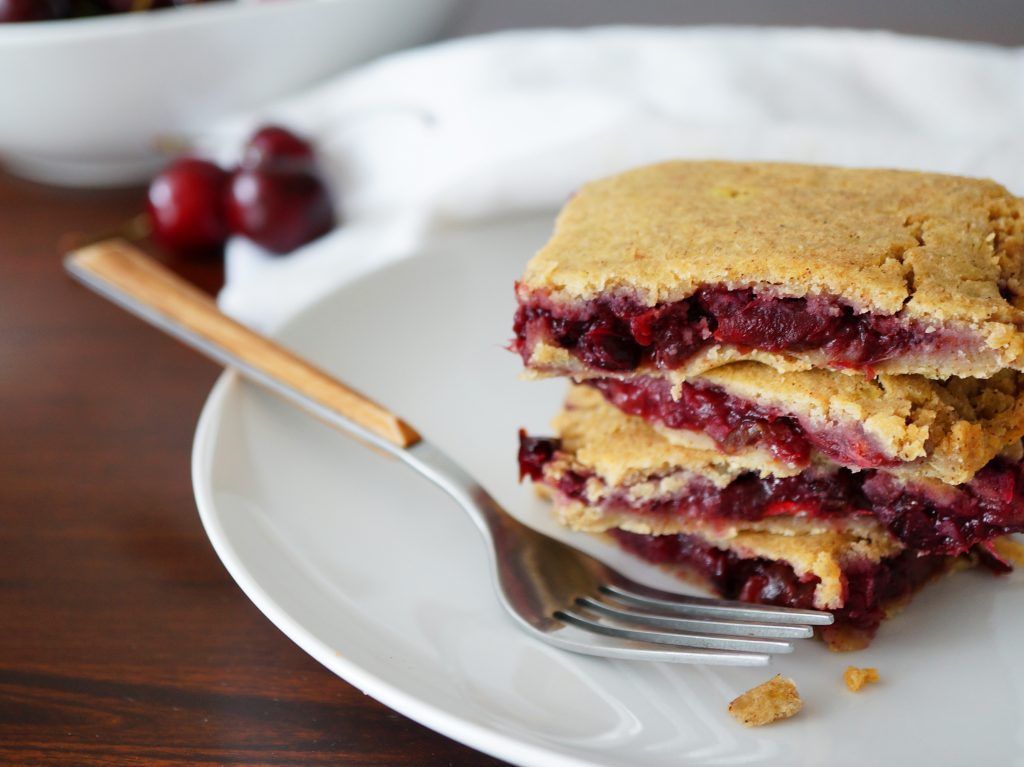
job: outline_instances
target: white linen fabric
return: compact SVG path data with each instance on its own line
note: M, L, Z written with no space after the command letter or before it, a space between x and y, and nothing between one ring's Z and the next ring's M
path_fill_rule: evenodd
M533 209L557 208L583 181L670 157L774 160L919 169L991 177L1024 194L1024 50L905 36L884 32L774 28L611 28L512 32L464 39L389 56L262 112L235 119L208 136L208 148L226 162L234 158L252 127L272 120L310 135L317 143L344 222L337 231L284 257L275 257L236 237L228 247L226 285L219 299L226 311L255 326L269 328L355 273L413 252L426 227Z

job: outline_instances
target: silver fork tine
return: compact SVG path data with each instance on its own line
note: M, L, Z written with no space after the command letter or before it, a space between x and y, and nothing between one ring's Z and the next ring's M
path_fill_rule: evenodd
M676 631L657 631L633 627L590 617L577 611L569 609L557 611L555 617L583 628L602 634L643 641L705 649L730 650L749 652L784 653L792 652L793 647L790 643L779 640L738 637L707 633L700 633Z
M648 626L687 631L725 635L785 639L799 639L813 637L813 628L808 625L800 625L721 620L710 618L700 618L694 619L677 616L664 611L642 610L612 604L589 597L583 597L577 600L577 604L616 620L636 623Z
M600 586L601 592L641 607L651 607L690 617L711 616L721 619L743 621L749 620L770 623L798 623L810 625L831 625L835 618L828 612L742 603L670 593L624 580Z
M737 666L766 666L770 661L770 655L763 653L703 649L660 643L656 643L619 636L599 633L565 622L559 629L545 635L545 640L555 646L578 653L631 661L636 660L703 665L707 664Z

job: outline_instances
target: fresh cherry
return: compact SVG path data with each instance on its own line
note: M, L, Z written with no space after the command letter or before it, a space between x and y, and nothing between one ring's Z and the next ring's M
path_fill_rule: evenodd
M286 166L298 169L311 170L314 165L314 150L309 142L290 131L279 126L272 125L261 128L250 138L245 147L241 163L242 167L249 169L274 165L282 167Z
M271 166L241 169L234 172L229 185L226 205L228 221L232 231L245 236L270 251L279 254L286 253L328 232L335 224L332 202L325 184L313 170Z
M0 0L0 22L21 22L51 20L68 17L70 13L70 0Z
M314 149L308 141L279 126L266 126L255 133L246 144L241 165L227 172L207 161L190 158L175 161L152 182L149 193L148 207L156 239L174 250L187 252L213 249L222 246L230 233L243 235L269 251L279 254L286 253L328 232L335 224L333 205L327 186L316 170Z
M225 197L230 176L214 163L196 158L182 158L172 163L154 179L149 187L147 205L155 237L163 244L177 251L188 252L210 251L223 246L229 233L225 211Z
M280 126L270 125L257 130L246 144L240 166L232 177L227 200L228 219L233 231L247 237L272 252L285 253L324 234L334 226L333 206L326 186L316 171L314 149L307 140Z

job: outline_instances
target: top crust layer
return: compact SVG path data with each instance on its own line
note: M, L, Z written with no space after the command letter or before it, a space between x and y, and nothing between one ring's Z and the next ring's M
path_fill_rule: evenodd
M950 323L979 331L989 347L1024 353L1024 278L1024 203L993 181L904 171L851 169L785 164L676 161L645 167L585 185L560 213L553 237L528 264L521 288L544 292L556 301L585 301L602 294L626 292L648 305L685 299L707 283L769 291L784 296L827 295L841 298L859 310L938 323Z
M1007 369L986 380L952 378L942 383L916 376L879 376L873 379L838 376L819 370L780 374L759 363L737 363L708 371L703 378L735 396L805 418L808 423L819 427L838 426L856 421L890 455L907 463L908 474L929 477L954 485L970 481L975 473L1024 435L1024 376Z

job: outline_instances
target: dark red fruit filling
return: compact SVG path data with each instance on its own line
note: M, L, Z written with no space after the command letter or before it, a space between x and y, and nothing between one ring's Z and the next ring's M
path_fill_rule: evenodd
M890 466L899 463L878 450L863 431L850 429L838 430L808 430L793 416L731 396L721 389L706 383L683 383L680 400L671 397L671 385L667 380L641 376L625 381L612 378L593 379L585 382L601 391L607 400L626 413L661 423L670 428L701 431L714 440L723 452L732 453L748 447L761 447L782 462L795 466L807 465L812 447L841 464L859 468Z
M755 294L752 289L731 290L723 286L708 286L687 300L647 307L625 296L602 297L579 305L561 306L535 295L520 304L515 317L513 348L527 361L535 341L542 340L565 349L591 368L618 372L634 370L642 364L664 369L677 369L702 348L716 343L775 352L822 351L832 366L869 369L880 362L900 356L914 348L933 347L950 339L942 333L928 333L896 316L858 313L835 297L787 298Z
M560 446L560 441L547 438L536 438L528 436L524 429L519 429L519 436L520 444L518 452L518 461L520 469L519 477L521 481L527 477L535 481L540 481L543 477L543 466L552 459Z
M654 563L680 565L692 571L723 598L808 609L814 609L814 590L820 579L813 576L800 578L788 564L764 559L743 559L731 552L720 550L696 537L683 535L647 536L616 530L611 534L625 550ZM930 578L942 571L947 559L941 556L922 556L909 550L898 555L875 564L866 561L856 563L845 570L846 586L843 607L833 611L837 627L851 627L872 636L885 616L886 607L909 597Z
M1024 466L996 459L980 471L972 481L941 497L930 497L924 488L904 485L885 473L868 470L856 472L841 468L831 473L808 471L792 477L761 477L752 473L743 474L723 489L700 477L688 483L683 492L637 506L621 492L604 501L606 506L619 512L700 518L754 521L774 516L799 514L808 517L832 517L873 514L909 548L933 554L959 555L998 536L1013 532L1024 532ZM530 447L520 449L520 476L543 477L543 467L559 451L559 441L526 437ZM564 473L553 487L570 499L585 501L583 490L588 477L571 471Z
M930 498L926 491L909 488L888 475L880 472L864 472L863 491L875 514L893 534L913 548L928 549L927 543L933 541L941 544L930 549L951 553L961 553L994 537L1008 533L1024 531L1024 466L996 459L978 472L970 483L958 487L958 491L941 498Z

